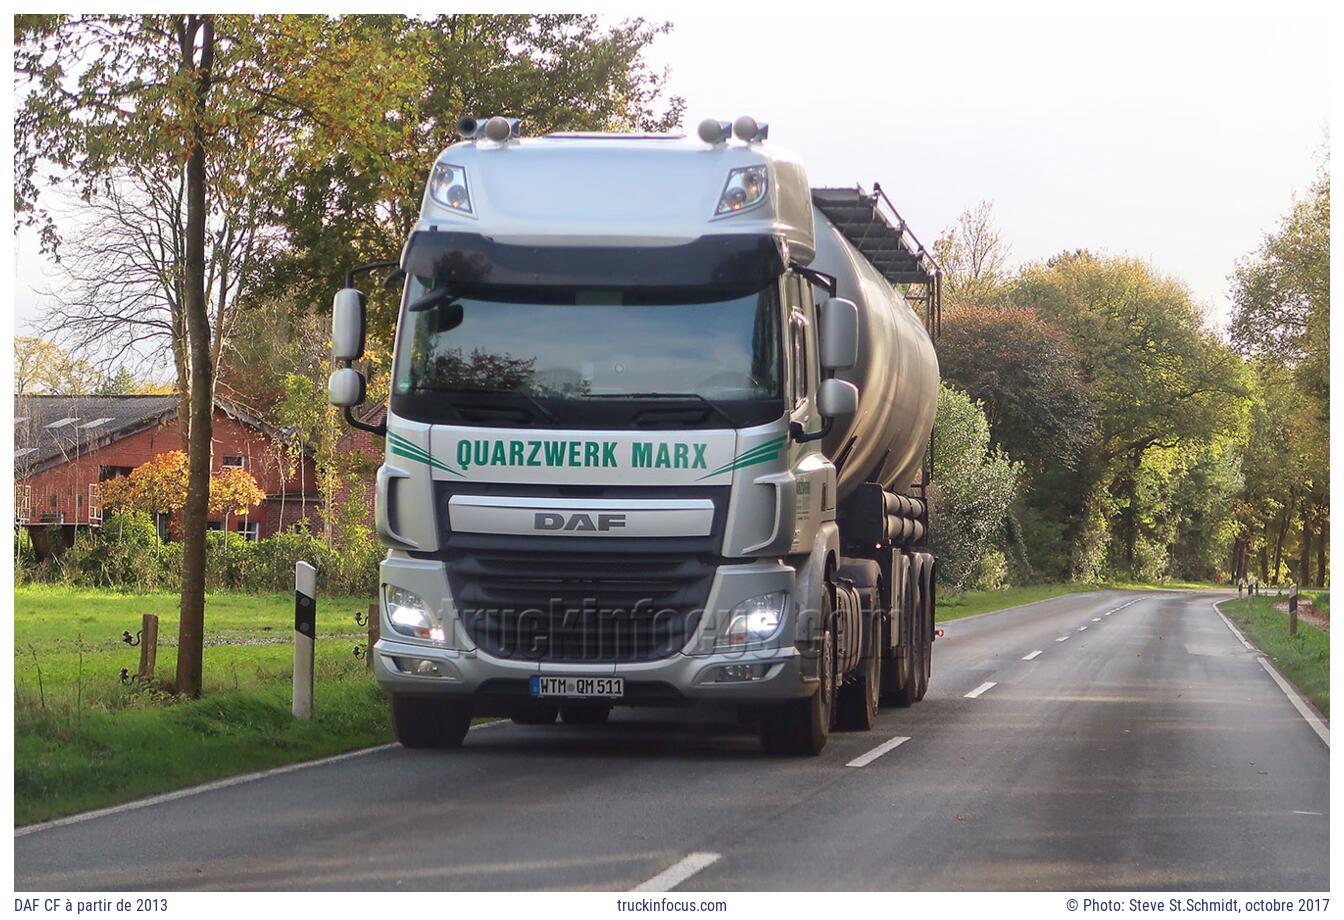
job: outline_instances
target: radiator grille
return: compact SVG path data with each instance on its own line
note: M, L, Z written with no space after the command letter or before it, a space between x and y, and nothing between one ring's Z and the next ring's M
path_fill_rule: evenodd
M683 648L697 628L715 568L715 561L654 556L508 555L471 554L448 562L450 584L466 632L482 650L496 657L579 663L626 662L667 658Z

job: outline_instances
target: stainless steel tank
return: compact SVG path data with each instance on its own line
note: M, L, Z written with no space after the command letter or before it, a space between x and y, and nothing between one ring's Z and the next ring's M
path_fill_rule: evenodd
M822 212L814 207L816 255L810 267L837 277L839 296L857 303L860 320L858 359L853 369L836 374L859 387L859 410L853 417L837 419L822 445L828 458L841 463L837 478L838 499L844 500L860 483L871 481L900 494L921 479L921 467L936 412L940 372L934 347L918 313L831 223Z

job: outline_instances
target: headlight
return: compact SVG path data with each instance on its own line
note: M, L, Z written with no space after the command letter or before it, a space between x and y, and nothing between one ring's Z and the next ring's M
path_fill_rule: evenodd
M466 172L463 167L445 163L438 163L434 166L429 182L430 196L434 201L451 209L469 215L473 214Z
M762 644L774 638L779 632L784 620L788 594L782 590L752 597L738 604L728 615L726 628L716 641L716 649L744 649Z
M768 169L764 165L731 169L715 213L719 216L748 209L760 203L766 197L768 178Z
M404 635L441 642L445 641L446 635L439 617L431 612L418 596L408 591L385 584L384 591L389 623L395 631Z

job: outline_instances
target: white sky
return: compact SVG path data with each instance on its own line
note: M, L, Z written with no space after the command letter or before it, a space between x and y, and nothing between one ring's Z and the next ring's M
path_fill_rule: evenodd
M1137 256L1185 280L1216 323L1226 318L1228 277L1236 259L1251 250L1313 177L1329 123L1330 24L1326 14L1287 9L1268 15L1085 15L1056 12L879 15L848 10L824 18L781 15L762 11L738 16L669 16L676 29L655 43L649 58L671 68L671 91L686 97L688 132L704 117L733 118L745 112L771 124L770 142L800 153L814 185L881 184L926 245L963 210L989 198L1016 263L1075 248ZM45 265L32 234L22 233L17 244L16 322L21 333L39 313Z

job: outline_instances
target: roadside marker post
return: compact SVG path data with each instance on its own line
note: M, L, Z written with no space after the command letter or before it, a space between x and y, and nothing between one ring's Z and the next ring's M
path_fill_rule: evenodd
M307 720L312 718L314 677L315 635L316 603L315 568L307 562L299 561L295 567L295 622L293 672L293 696L292 711L295 718Z
M140 645L140 660L137 678L140 683L147 684L153 681L156 664L158 625L158 616L153 614L143 614Z
M1288 602L1289 610L1289 630L1290 636L1296 636L1298 631L1298 585L1295 583L1289 587L1289 598Z

